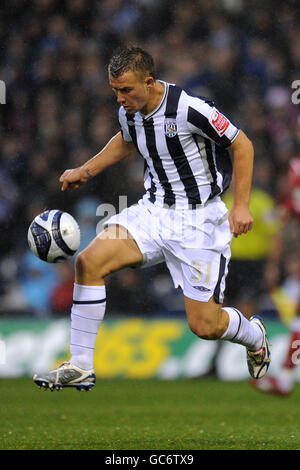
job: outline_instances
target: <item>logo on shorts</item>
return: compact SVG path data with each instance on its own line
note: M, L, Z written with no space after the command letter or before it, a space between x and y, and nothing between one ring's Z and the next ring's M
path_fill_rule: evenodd
M177 134L177 125L176 120L171 119L167 118L168 119L165 119L164 127L164 131L166 136L171 138L176 136Z
M207 288L203 286L193 286L194 288L202 292L210 292L210 289Z

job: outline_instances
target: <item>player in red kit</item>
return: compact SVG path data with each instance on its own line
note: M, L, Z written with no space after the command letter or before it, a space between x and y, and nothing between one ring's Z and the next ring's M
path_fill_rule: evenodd
M270 393L282 396L287 396L292 392L295 381L295 368L300 362L300 269L298 269L298 287L297 292L298 298L296 306L296 315L290 325L290 332L289 343L285 358L280 373L276 376L268 376L256 381L251 381L251 384L256 388L264 392ZM283 220L287 221L291 217L296 218L300 228L300 155L290 160L288 175L288 195L282 206ZM297 257L300 261L300 249Z

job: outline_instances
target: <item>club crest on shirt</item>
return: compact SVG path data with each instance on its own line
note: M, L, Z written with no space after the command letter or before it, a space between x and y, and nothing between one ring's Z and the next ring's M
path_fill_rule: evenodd
M176 136L177 134L177 125L176 120L172 119L166 118L164 124L164 131L166 136L171 138Z

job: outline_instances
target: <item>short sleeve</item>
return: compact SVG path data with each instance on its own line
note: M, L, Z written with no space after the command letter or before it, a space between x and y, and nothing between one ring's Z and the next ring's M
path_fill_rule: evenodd
M218 145L225 148L229 147L238 135L239 130L220 110L216 108L212 102L209 102L199 98L191 98L189 102L187 113L187 121L189 129L193 134L198 134L208 138L213 141Z

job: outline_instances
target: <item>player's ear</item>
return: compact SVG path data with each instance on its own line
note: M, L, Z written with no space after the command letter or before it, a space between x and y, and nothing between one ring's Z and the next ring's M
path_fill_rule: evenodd
M149 87L153 87L155 83L155 79L151 76L147 76L146 78L145 76L145 82L148 88Z

